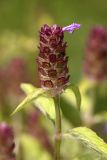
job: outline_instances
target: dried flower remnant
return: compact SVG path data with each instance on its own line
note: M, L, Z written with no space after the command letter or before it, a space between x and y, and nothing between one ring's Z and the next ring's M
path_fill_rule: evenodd
M11 127L6 124L5 122L1 122L3 123L0 123L0 160L16 160L15 155L13 151L15 146L14 139L13 131Z
M68 43L64 42L64 32L68 31L66 32L72 33L75 29L79 29L80 28L80 24L76 24L74 23L66 27L63 27L63 28L56 25L54 25L50 27L47 25L42 26L40 32L40 37L39 54L37 60L38 65L38 69L41 83L41 87L45 89L51 89L53 95L55 95L61 92L62 92L63 88L67 85L69 81L68 66L67 67L68 58L66 55L66 50L67 44Z
M89 35L86 48L84 62L84 71L87 76L88 77L97 81L99 81L103 80L107 78L107 29L105 27L99 26L95 26L97 27L93 27L90 32Z

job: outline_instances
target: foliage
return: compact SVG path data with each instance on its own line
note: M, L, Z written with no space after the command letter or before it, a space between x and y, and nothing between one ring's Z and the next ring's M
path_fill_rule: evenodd
M94 132L88 128L84 127L77 127L79 128L75 128L70 131L72 132L69 132L62 136L66 137L71 138L69 137L73 138L73 137L77 140L79 140L86 148L87 146L87 149L91 150L92 154L94 151L96 155L102 159L107 159L107 145L102 139L97 136L95 132Z

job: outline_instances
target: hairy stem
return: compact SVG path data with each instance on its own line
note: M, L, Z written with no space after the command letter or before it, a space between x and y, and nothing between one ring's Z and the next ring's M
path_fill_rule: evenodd
M61 121L60 106L60 95L58 95L54 98L55 106L56 117L55 126L55 160L60 160L60 152L61 138Z

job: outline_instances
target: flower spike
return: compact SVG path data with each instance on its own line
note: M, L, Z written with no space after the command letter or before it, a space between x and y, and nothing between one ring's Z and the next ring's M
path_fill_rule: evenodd
M67 62L68 64L68 57L66 54L66 50L67 44L68 43L64 42L64 32L67 31L71 33L72 32L76 29L79 29L81 25L73 23L72 25L63 28L61 27L56 25L56 24L52 26L51 27L46 24L42 27L41 26L40 34L39 53L37 60L38 66L39 75L41 84L41 86L43 89L47 89L53 91L50 93L52 93L51 95L55 96L55 95L60 93L63 92L64 87L68 85L69 81L69 72Z
M86 44L85 54L84 59L84 72L85 74L88 78L98 82L100 82L104 80L107 80L107 31L106 27L102 26L95 26L90 30L89 34Z

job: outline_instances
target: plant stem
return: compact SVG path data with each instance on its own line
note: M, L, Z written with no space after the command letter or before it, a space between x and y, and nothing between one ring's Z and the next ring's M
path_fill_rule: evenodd
M61 138L61 121L60 106L60 95L56 95L58 96L54 97L55 107L56 118L55 125L55 160L60 160L60 152Z

